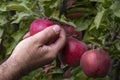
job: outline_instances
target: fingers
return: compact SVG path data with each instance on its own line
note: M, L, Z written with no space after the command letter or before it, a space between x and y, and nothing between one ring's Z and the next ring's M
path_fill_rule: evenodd
M30 37L30 32L26 33L23 37L23 39L25 39L29 37Z
M56 55L64 46L66 41L66 35L64 30L62 28L60 34L60 35L58 39L55 43L50 46L53 52L54 50Z
M60 32L61 29L59 25L55 25L51 26L36 34L32 36L32 39L37 42L41 44L45 44L49 41L56 37L57 37Z

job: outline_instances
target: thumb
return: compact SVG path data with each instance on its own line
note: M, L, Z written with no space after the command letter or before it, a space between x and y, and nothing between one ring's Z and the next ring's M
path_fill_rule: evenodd
M46 28L40 32L39 32L31 37L35 37L33 39L37 42L41 44L45 44L50 41L57 37L60 32L61 29L59 25L55 25L51 26L47 28Z

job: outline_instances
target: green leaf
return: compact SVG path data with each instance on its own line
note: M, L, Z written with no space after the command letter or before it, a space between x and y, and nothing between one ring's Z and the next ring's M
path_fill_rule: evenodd
M103 3L105 0L91 0L89 1L101 2Z
M95 18L94 22L97 29L98 29L101 23L103 16L105 12L105 9L102 9L102 11L98 12Z
M22 20L24 20L22 19L30 16L32 15L30 13L20 12L21 13L16 13L15 17L14 15L12 19L13 19L15 20L11 23L18 23Z
M76 26L73 22L69 21L66 21L63 15L61 18L58 17L59 13L59 11L54 11L50 18L51 18L65 24L72 25L70 26L76 27Z
M19 2L12 1L7 3L2 3L0 6L0 11L10 11L10 10L23 11L30 10L27 6L26 4Z
M115 1L111 6L110 9L113 10L114 15L118 17L120 17L120 1L119 0Z
M28 26L31 22L31 20L28 21L27 21L23 24L22 28L13 34L12 36L14 40L10 43L9 42L9 46L7 48L7 53L6 54L7 56L10 55L15 47L19 42L22 38L25 33L27 32L29 27Z
M85 20L77 20L75 24L76 24L77 28L75 29L82 31L88 29L88 28L90 25L92 21L92 19L86 19L88 20L83 19Z
M59 68L56 68L52 69L51 75L52 74L62 74L63 72L63 70Z
M2 26L8 22L6 14L7 15L6 13L0 13L0 26Z
M22 38L25 33L25 31L21 30L19 30L19 31L13 34L14 40L14 41L10 43L10 46L7 50L7 51L6 55L10 55L12 51L18 43Z
M118 41L115 45L118 50L120 51L120 42Z

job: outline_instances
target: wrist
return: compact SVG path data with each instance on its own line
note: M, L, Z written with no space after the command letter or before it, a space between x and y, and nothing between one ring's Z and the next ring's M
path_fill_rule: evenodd
M15 59L10 57L10 58L7 59L4 63L0 65L0 73L1 77L0 75L0 80L18 80L22 75L23 77L23 72L22 74L23 70L23 69L21 65L17 62L16 61Z

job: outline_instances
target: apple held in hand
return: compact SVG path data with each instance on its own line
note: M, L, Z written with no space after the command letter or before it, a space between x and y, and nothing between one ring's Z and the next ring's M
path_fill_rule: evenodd
M30 26L30 34L31 36L39 32L48 27L53 25L53 23L51 21L42 19L37 19L33 21Z
M110 68L110 58L106 51L102 49L94 49L89 51L88 51L83 54L80 61L81 67L84 73L89 77L97 78L101 77L105 77L107 74Z
M43 30L48 27L50 27L54 24L49 20L39 19L37 19L33 21L30 26L30 34L29 32L30 35L31 36ZM57 34L55 37L51 38L51 40L45 44L50 44L56 41L58 37ZM30 36L25 36L24 38L25 38ZM49 32L48 33L49 35Z
M83 54L87 49L87 45L86 47L85 43L83 43L83 42L76 39L72 37L68 37L67 40L67 41L64 48L63 47L63 51L62 58L61 58L63 63L66 64L67 64L72 67L75 67L79 65L80 61L80 59Z

